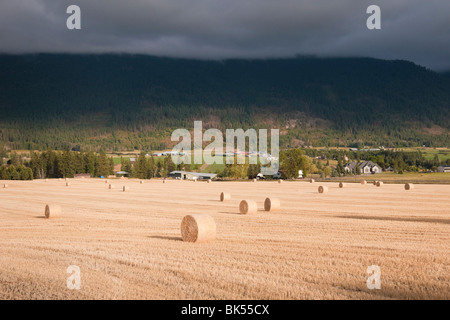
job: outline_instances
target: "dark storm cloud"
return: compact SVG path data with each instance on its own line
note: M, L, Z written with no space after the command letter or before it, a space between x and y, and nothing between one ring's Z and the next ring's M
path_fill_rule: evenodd
M323 56L366 56L391 59L406 59L437 70L450 69L450 0L383 0L379 1L349 0L134 0L127 1L119 0L2 0L0 4L0 52L13 53L48 52L96 53L110 52L139 53L177 57L206 58L211 59L242 58L286 57L298 54L315 54ZM82 14L82 30L69 31L66 27L66 8L73 3L81 7ZM366 29L366 9L371 4L380 5L382 12L382 29L373 31Z

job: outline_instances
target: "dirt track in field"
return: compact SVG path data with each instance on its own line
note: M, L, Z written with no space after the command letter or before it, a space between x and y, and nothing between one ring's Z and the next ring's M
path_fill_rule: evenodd
M450 185L415 185L415 190L405 191L403 185L386 184L379 188L372 185L350 184L340 190L338 183L278 182L202 182L150 180L141 185L138 180L113 180L116 189L109 190L102 179L71 180L68 188L63 181L0 181L0 299L450 299ZM215 242L203 244L187 243L181 240L180 227L182 218L189 213L208 213L216 220L217 236ZM368 290L366 282L368 277L367 268L375 264L381 268L381 290ZM79 266L81 271L81 290L68 290L66 282L69 275L66 270L69 265ZM238 207L241 199L254 199L259 206L255 215L240 215ZM44 207L48 202L62 205L62 218L44 219ZM263 212L265 197L278 197L281 201L281 211L272 213ZM222 191L231 193L232 200L220 203L219 196ZM329 192L322 194L316 192L320 184L328 186ZM124 185L131 189L127 192L121 192ZM7 189L2 188L4 183L10 184Z

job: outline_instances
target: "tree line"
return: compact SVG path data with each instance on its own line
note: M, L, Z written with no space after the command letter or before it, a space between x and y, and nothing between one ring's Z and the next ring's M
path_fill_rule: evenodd
M371 161L379 165L383 170L390 169L396 173L426 171L437 172L437 167L443 165L450 165L450 158L441 161L437 152L432 159L427 159L420 150L414 151L381 150L377 151L355 151L331 149L308 149L293 148L280 151L279 160L280 170L285 179L297 178L299 170L302 170L304 177L314 174L318 174L322 177L332 177L362 174L358 166L353 172L347 172L344 165L350 161L360 162L364 160ZM86 173L94 177L114 175L114 161L112 157L108 157L105 152L96 153L92 152L62 151L47 150L43 152L31 152L27 158L11 151L8 162L3 161L8 155L4 149L0 148L0 180L25 180L51 178L72 178L75 174ZM200 166L187 164L175 165L170 156L157 158L147 157L145 152L141 152L132 164L129 158L121 158L121 170L127 172L128 176L133 178L148 179L156 177L168 177L169 173L176 170L191 171L197 171ZM216 170L219 178L240 179L253 179L261 172L261 164L250 164L247 157L245 164L238 164L236 157L234 163L225 165L223 170ZM333 166L329 162L333 160Z
M0 179L9 180L25 180L51 178L73 178L75 174L89 174L93 177L106 176L114 174L114 165L113 158L107 156L105 152L101 152L97 154L93 152L77 152L68 150L62 151L54 151L49 149L43 152L31 152L28 158L21 156L14 152L11 152L9 160L0 166ZM4 157L0 157L3 161Z

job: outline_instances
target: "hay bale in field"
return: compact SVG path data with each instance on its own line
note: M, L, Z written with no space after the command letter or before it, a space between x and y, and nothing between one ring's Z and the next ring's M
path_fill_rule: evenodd
M107 180L105 180L105 183L108 184L110 182Z
M70 183L68 182L66 182L66 187L70 186Z
M216 225L214 219L210 215L202 214L191 214L184 217L181 223L181 236L183 241L188 242L202 243L209 242L215 240L216 234Z
M367 181L366 183L366 180L362 180L361 183L362 185L366 185Z
M144 184L144 181L142 180L141 179L140 184Z
M384 184L383 183L382 181L377 181L377 182L376 186L379 187L380 187Z
M240 202L239 209L241 214L247 214L256 213L257 211L257 206L255 201L253 200L243 200Z
M48 179L45 179L45 182L48 182Z
M62 209L61 206L53 204L47 204L45 207L45 217L49 219L49 218L53 218L61 216Z
M211 183L212 181L213 180L209 179L208 178L207 183Z
M264 207L265 211L276 211L280 210L280 200L277 198L266 198L264 203Z
M284 180L280 179L279 178L278 183L282 183L282 181Z
M4 184L3 188L8 188L10 186L8 184Z
M326 186L320 186L319 185L318 190L319 193L323 193L328 192L328 187Z
M314 183L315 181L315 179L310 179L310 183Z
M339 184L339 188L344 188L346 186L345 183L341 182Z
M128 186L123 186L123 192L129 191L130 190Z
M114 189L114 185L113 184L109 184L109 188L108 186L109 189Z
M414 189L414 185L411 183L406 183L404 187L405 187L405 190L410 190Z
M252 179L252 182L257 182L257 179Z
M378 181L373 181L373 185L376 186L377 186Z
M220 201L224 202L225 201L231 200L231 194L222 192L220 195Z
M165 179L161 182L166 183L166 180Z

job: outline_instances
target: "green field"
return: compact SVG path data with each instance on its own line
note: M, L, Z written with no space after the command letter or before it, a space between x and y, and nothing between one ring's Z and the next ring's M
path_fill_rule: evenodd
M420 151L423 155L425 159L429 160L433 160L436 154L438 155L440 161L445 161L450 158L450 149L446 148L404 148L406 149L401 149L402 151L409 152L415 152Z
M313 175L311 177L319 181L327 181L360 182L365 179L368 182L377 181L381 181L385 183L394 183L399 184L406 183L429 184L450 184L450 173L409 173L400 174L389 172L383 172L385 173L354 176L337 177L321 179Z

